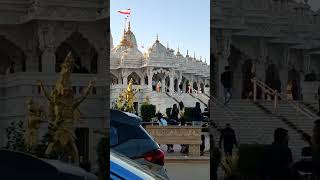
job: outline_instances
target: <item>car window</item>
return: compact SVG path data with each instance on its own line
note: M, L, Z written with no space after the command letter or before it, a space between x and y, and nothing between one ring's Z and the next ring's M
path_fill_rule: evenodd
M116 137L115 133L113 137L110 138L117 137L117 142L116 140L112 141L114 142L112 146L119 144L120 144L131 139L150 139L150 137L139 127L141 126L133 126L131 125L114 122L110 125L112 126L110 127L115 129L114 132L116 132L117 136Z
M118 133L116 128L111 126L110 129L110 145L113 146L118 144Z

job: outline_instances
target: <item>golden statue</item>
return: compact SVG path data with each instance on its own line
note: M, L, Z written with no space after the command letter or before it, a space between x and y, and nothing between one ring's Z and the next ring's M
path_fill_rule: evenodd
M39 129L41 123L44 122L45 116L46 116L45 113L39 105L34 102L32 98L28 98L27 101L27 108L26 119L27 125L26 130L24 136L24 140L29 150L33 150L38 143L38 139Z
M132 78L131 78L128 85L127 89L122 92L119 96L118 98L118 102L120 105L119 99L123 99L121 101L121 105L124 100L124 105L125 111L133 113L135 112L134 107L135 96L136 94L139 90L139 88L138 87L135 91L132 86L133 86L133 82L134 82Z
M70 77L73 70L74 62L73 56L70 51L65 59L64 63L61 66L61 70L59 79L56 83L54 88L50 94L46 91L41 81L38 81L39 85L47 98L49 102L49 114L51 115L54 132L50 132L53 136L53 141L48 146L46 150L46 154L48 155L54 152L57 152L61 147L66 149L73 162L77 164L79 163L79 157L77 148L75 143L74 126L75 123L80 120L80 113L79 106L87 97L95 84L95 81L91 80L85 92L82 96L78 98L74 98L74 96L71 84L71 79Z

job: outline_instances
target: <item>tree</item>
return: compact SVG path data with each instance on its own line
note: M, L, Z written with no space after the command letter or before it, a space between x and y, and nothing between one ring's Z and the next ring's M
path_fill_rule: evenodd
M10 124L10 126L6 128L6 134L7 140L8 140L6 145L5 148L11 150L27 152L27 148L24 142L24 136L23 121L12 121Z
M97 152L98 156L98 160L97 160L99 168L99 180L104 180L109 178L109 157L109 140L107 136L103 136L100 140L100 141L98 145Z

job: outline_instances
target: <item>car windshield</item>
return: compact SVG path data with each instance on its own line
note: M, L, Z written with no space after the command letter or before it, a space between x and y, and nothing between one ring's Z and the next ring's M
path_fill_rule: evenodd
M110 161L121 161L132 167L136 168L136 169L141 171L141 172L146 174L146 176L149 176L155 179L156 180L168 180L164 177L154 173L148 169L146 168L145 168L137 163L122 155L111 149L110 152Z

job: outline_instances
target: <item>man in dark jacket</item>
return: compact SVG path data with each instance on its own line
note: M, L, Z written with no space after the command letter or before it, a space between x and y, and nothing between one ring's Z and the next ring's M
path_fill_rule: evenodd
M264 175L263 176L265 180L292 180L293 176L292 175L292 153L289 147L288 146L288 131L285 129L281 128L277 128L274 133L274 142L266 148L263 164L263 171Z
M200 127L202 126L202 122L204 118L201 111L200 103L198 102L196 102L196 106L193 108L192 113L192 120L193 126L200 126Z
M235 131L232 129L230 124L226 124L226 128L221 131L220 139L219 144L219 148L221 149L222 142L223 142L225 155L228 156L232 156L232 152L234 145L237 146L238 146L238 144L236 138Z
M224 94L225 100L224 104L226 105L230 100L232 95L231 91L232 85L232 80L233 76L229 66L226 66L225 69L225 73L224 71L221 75L221 82L224 88Z

